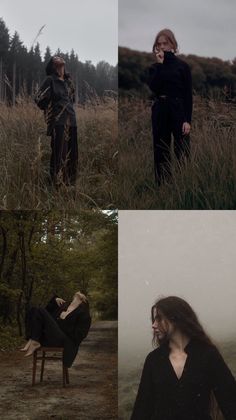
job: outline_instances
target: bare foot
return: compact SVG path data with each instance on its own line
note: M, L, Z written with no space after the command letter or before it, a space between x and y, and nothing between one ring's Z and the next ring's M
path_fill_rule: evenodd
M25 353L25 357L31 356L34 352L36 350L41 347L41 344L38 342L33 340L32 339L28 350L26 354Z
M27 351L28 350L32 340L31 339L29 340L28 341L24 347L19 350L21 351Z

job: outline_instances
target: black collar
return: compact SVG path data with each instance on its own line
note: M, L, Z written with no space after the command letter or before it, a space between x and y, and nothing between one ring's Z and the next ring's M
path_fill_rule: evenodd
M174 53L170 51L165 51L164 54L164 63L168 63L176 61L176 57Z
M187 345L185 346L184 351L188 354L189 354L197 347L198 343L197 341L192 338L191 338ZM169 355L170 351L169 342L165 342L159 347L160 351L168 355Z

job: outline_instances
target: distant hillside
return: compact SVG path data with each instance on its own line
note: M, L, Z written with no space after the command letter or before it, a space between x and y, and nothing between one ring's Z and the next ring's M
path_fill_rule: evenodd
M204 95L212 93L220 94L229 98L232 99L236 96L236 57L232 62L228 61L224 61L215 57L211 58L201 57L194 55L179 55L179 57L188 63L192 72L193 85L194 93ZM151 64L155 62L155 59L151 53L135 51L124 47L119 47L119 85L120 93L126 94L130 92L140 96L147 96L151 94L146 84L148 73L148 69Z

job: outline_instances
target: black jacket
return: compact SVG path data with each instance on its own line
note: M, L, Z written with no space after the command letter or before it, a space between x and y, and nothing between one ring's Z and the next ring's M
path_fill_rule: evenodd
M156 63L151 66L149 70L148 84L150 88L157 96L164 95L174 98L175 97L181 98L183 101L185 117L185 121L191 123L192 109L192 81L191 72L188 64L179 58L175 56L175 54L171 52L164 52L164 63Z
M54 296L49 302L46 307L46 310L50 313L57 323L68 339L65 343L64 350L63 359L65 366L70 367L72 364L77 354L79 346L82 341L87 335L91 325L91 318L89 310L89 303L84 303L80 304L77 308L67 315L65 319L61 319L60 316L61 312L67 309L70 303L69 301L65 303L59 307L56 302L56 296Z
M147 357L144 366L137 396L132 415L130 420L211 420L209 405L212 390L223 413L226 420L236 420L236 381L217 349L213 346L195 341L191 339L185 350L188 355L183 373L179 380L169 360L169 346L165 345L151 352Z
M76 126L76 119L75 112L73 107L74 97L74 88L71 79L67 76L64 81L59 78L56 74L52 74L46 78L41 86L38 91L35 97L35 101L39 108L44 111L46 121L47 125L47 134L51 135L54 127L59 125L63 125L67 122L68 118L71 126Z

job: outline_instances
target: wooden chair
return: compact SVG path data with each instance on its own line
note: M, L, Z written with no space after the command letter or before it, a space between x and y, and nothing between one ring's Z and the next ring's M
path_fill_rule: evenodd
M37 365L37 361L41 359L41 365L40 382L44 381L43 380L44 368L45 364L45 360L61 360L62 362L62 377L63 387L65 387L67 383L68 385L69 383L69 375L68 368L63 365L62 357L63 349L62 347L40 347L34 352L33 357L33 363L32 382L32 386L36 385L35 384ZM54 353L53 355L47 355L47 353ZM55 353L61 353L60 355L55 355ZM40 355L41 351L43 353Z

